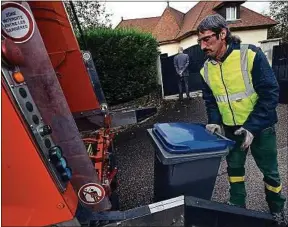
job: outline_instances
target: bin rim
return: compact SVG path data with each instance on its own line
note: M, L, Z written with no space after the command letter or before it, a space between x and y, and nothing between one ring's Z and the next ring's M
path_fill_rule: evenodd
M152 142L152 144L155 149L155 158L159 160L163 165L174 165L188 162L201 160L206 159L217 159L221 160L224 157L229 153L228 149L215 152L197 153L184 153L180 154L174 153L170 153L166 152L164 147L161 144L154 134L152 128L146 130Z
M203 153L210 152L216 149L217 149L217 151L225 150L230 147L234 146L236 142L229 139L223 136L213 134L207 130L206 129L204 124L198 123L175 122L174 122L170 123L156 123L153 125L152 132L153 134L160 143L167 153L176 154L184 154L191 153L191 154L199 152ZM206 142L202 141L196 141L193 143L200 145L206 143L217 144L217 147L205 148L205 150L202 149L204 148L193 148L193 152L191 152L191 147L188 145L182 144L178 144L174 143L168 139L166 135L160 130L156 129L160 127L159 126L165 124L179 124L198 126L202 127L211 137L211 138L215 138L215 140L210 140Z

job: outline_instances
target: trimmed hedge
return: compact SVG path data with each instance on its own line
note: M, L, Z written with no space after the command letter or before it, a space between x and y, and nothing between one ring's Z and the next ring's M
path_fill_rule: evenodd
M92 53L93 58L107 102L111 105L126 102L143 96L148 94L152 91L157 88L157 58L159 54L157 49L158 45L157 40L149 34L139 32L134 30L121 29L96 28L85 32L85 38L88 50Z

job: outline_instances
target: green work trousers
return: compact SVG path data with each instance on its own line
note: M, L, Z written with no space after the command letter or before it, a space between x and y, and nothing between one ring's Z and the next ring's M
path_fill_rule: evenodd
M276 137L275 126L263 130L259 135L256 135L250 147L252 155L258 167L264 176L263 180L265 188L266 200L268 204L270 212L278 212L282 210L285 203L285 199L281 193L282 187L278 169ZM237 128L224 126L225 134L226 137L236 142L234 148L230 150L226 158L228 167L227 168L230 187L230 203L241 206L245 206L246 193L245 186L245 163L248 150L244 151L240 149L244 136L237 136L233 134Z

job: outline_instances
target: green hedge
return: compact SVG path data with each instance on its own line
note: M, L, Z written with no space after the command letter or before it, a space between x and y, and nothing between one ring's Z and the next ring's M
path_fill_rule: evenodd
M88 50L92 53L93 58L107 101L111 105L126 102L145 95L154 90L157 86L157 58L159 53L157 49L158 45L156 39L149 34L139 32L134 30L120 29L97 28L85 32L85 38Z

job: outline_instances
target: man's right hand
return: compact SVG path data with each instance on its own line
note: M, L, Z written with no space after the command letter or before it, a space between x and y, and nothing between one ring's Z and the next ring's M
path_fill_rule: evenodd
M221 133L221 126L217 124L208 124L207 123L206 128L209 132L214 133L216 132Z

